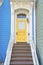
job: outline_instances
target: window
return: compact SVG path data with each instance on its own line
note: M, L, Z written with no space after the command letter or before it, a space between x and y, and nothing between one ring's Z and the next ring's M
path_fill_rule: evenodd
M18 29L20 30L24 30L25 28L25 24L24 26L25 22L18 22Z
M26 15L24 14L19 14L18 13L17 18L26 18Z

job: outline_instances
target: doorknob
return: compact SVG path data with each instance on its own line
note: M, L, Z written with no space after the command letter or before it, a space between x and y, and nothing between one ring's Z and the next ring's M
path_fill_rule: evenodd
M18 32L16 32L16 35L18 35Z

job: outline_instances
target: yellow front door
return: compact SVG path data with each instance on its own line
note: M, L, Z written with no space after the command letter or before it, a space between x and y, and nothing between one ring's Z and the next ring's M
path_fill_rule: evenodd
M16 22L16 42L27 42L27 20L25 19L17 19Z

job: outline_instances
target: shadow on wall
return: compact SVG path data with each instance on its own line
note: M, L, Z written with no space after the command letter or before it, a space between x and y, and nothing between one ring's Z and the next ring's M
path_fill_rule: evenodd
M3 0L3 4L0 8L0 62L4 62L6 55L6 53L9 41L10 37L10 23L11 25L10 18L11 18L10 15L11 17L10 12L10 0Z

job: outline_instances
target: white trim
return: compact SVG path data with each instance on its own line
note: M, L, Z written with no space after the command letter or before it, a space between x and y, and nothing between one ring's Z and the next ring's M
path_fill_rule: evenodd
M36 14L35 9L36 11L35 4L36 2L34 0L34 6L33 4L34 10L34 38L35 48L36 50Z
M15 41L14 35L15 37L14 33L15 35L14 29L15 31L14 27L15 29L14 25L15 27L14 22L15 24L14 19L14 10L12 4L11 5L11 36L13 40L14 43Z
M32 7L31 7L29 19L30 21L30 30L29 28L30 34L30 40L32 40Z
M39 65L39 63L36 51L35 46L35 45L31 39L30 42L30 43L32 55L34 65Z
M10 36L10 39L7 51L6 55L6 59L5 60L4 65L9 65L10 63L11 56L12 52L13 43L14 43L12 38Z

